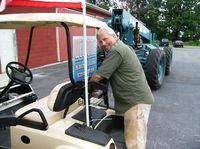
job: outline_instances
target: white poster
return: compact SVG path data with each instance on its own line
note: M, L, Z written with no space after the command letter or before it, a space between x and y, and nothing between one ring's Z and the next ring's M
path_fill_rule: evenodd
M74 80L77 81L84 80L84 57L83 40L83 36L74 36L73 39L73 70ZM97 66L97 44L96 37L94 36L87 36L87 49L88 71L88 75L89 77L96 72Z

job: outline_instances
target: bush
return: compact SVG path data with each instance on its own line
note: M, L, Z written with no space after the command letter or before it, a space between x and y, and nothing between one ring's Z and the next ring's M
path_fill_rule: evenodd
M185 45L194 46L200 46L200 41L188 41L190 42L185 42Z

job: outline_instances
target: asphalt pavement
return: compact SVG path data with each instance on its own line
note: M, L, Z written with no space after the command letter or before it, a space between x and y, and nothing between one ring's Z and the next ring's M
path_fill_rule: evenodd
M147 149L200 149L200 86L200 48L173 48L173 57L172 70L170 75L165 77L163 85L159 90L153 92L155 98L155 102L152 106L149 121L149 128L147 145Z
M150 114L148 126L147 149L200 149L200 83L200 48L173 48L173 58L171 74L164 78L163 86L158 90L153 92L155 98L155 102L152 106ZM54 65L42 67L43 68L31 69L34 75L34 79L31 85L39 98L41 98L48 95L54 86L67 80L68 80L68 73L67 64L65 61L64 63L54 64ZM0 130L0 146L6 146L10 148L9 129L5 130Z

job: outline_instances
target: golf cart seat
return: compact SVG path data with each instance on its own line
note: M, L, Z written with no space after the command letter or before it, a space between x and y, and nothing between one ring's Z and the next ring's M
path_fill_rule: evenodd
M44 123L45 120L47 123L47 127L49 126L60 119L62 119L64 115L65 112L69 113L75 109L77 106L78 108L78 102L76 102L78 98L77 96L74 98L68 95L72 95L73 85L71 83L67 82L66 82L56 86L51 92L50 95L39 100L20 109L15 113L16 117L20 117L22 114L24 119L34 122L37 122ZM63 103L59 103L55 101L63 101ZM66 106L66 101L68 101L68 103ZM40 115L38 111L40 111L41 114ZM44 118L42 121L42 117L44 117ZM62 100L59 98L63 98ZM71 106L69 105L74 104ZM27 112L30 111L32 112ZM36 108L36 112L35 110Z

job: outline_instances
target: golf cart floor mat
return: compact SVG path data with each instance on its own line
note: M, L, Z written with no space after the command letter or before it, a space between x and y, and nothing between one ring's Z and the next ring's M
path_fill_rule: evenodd
M102 118L106 116L106 112L104 110L95 108L96 107L89 107L91 108L91 112L90 115L92 119L91 123L92 123L93 126L95 126ZM71 118L74 118L75 119L86 123L86 108L83 109L78 113Z
M83 125L76 123L74 124L65 131L65 134L68 135L87 141L97 144L104 146L106 146L110 140L111 139L110 135L107 134L103 132L86 126L87 125Z
M107 117L97 126L97 128L96 129L101 131L104 132L112 137L115 142L116 145L118 149L127 149L125 144L124 133L124 118L121 116L115 115L111 115Z

